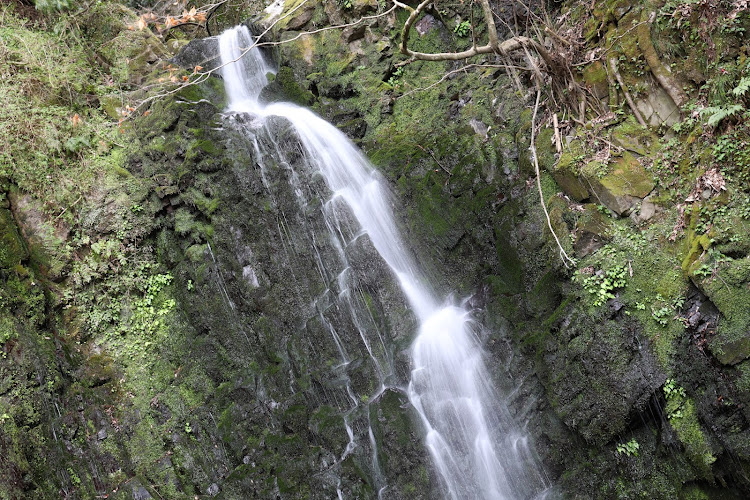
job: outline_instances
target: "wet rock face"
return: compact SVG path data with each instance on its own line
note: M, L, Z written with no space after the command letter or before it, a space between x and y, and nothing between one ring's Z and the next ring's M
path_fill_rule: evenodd
M204 71L208 71L216 69L221 63L218 53L218 38L213 37L191 40L172 60L173 63L187 69L192 69L196 66L202 66Z
M164 233L164 257L172 263L174 274L190 280L196 291L183 294L180 307L197 333L195 351L183 361L184 370L205 372L210 382L224 388L209 396L203 408L222 419L216 432L207 414L191 419L192 442L178 436L175 469L180 477L201 475L200 490L205 495L267 495L279 483L299 497L332 498L339 488L346 496L364 498L387 485L392 498L428 498L430 493L426 454L405 398L398 388L405 386L409 373L405 353L417 325L396 279L365 234L361 233L348 207L330 191L321 175L310 165L293 130L284 119L270 119L266 128L252 115L213 116L208 139L221 153L202 155L202 166L182 178L187 182L198 182L214 201L210 213L175 200L175 218L211 226L211 239L187 241ZM211 453L213 439L222 439L226 448L222 454ZM178 123L194 115L186 108ZM145 168L159 168L156 161ZM393 387L382 392L381 384Z
M646 343L641 339L638 324L620 317L621 306L615 298L609 305L610 315L619 319L594 325L588 324L575 310L562 317L553 329L544 354L545 374L543 380L551 403L562 420L591 444L604 444L622 432L628 424L630 418L644 410L653 394L657 392L667 377L661 372Z
M687 298L683 314L687 331L698 348L702 350L704 349L708 341L716 332L720 317L720 312L706 296L695 288Z

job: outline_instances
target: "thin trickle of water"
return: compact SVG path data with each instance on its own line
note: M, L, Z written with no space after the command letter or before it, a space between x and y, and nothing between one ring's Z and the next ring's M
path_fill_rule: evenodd
M208 251L214 265L216 274L218 278L217 282L219 287L226 302L230 307L233 312L235 309L234 303L231 300L226 289L226 285L220 271L217 261L215 257L211 246L209 241L207 245Z
M393 367L380 332L374 332L379 345L376 351L368 337L374 333L366 329L372 318L359 318L354 295L347 283L346 233L353 229L339 221L334 200L343 200L382 258L392 270L420 323L418 334L411 349L412 369L407 394L425 429L427 447L441 479L445 496L453 499L478 498L488 499L532 498L545 489L545 483L526 445L526 441L495 392L484 364L477 327L463 307L441 305L413 260L397 230L386 185L360 151L335 127L308 110L289 103L262 104L259 100L261 90L267 83L266 74L273 71L256 48L244 53L254 42L246 27L229 29L219 39L223 76L229 100L228 112L251 115L253 131L268 135L269 148L281 155L281 150L271 132L271 123L283 118L292 126L298 138L302 156L312 169L321 173L333 195L323 208L333 247L337 250L340 269L323 272L324 260L316 253L322 280L328 275L338 276L339 298L348 304L353 324L373 363L379 381L377 397L385 390L387 378L393 374ZM353 405L344 419L349 441L342 455L342 460L358 446L351 423L358 413L359 402L347 380L346 391ZM386 492L385 477L378 464L377 445L371 426L367 431L370 442L375 479L380 493ZM349 362L341 336L320 313L320 317L331 333L344 365ZM307 207L296 173L290 175L302 207ZM253 143L259 157L275 154L254 138ZM262 172L264 184L268 187L267 176Z

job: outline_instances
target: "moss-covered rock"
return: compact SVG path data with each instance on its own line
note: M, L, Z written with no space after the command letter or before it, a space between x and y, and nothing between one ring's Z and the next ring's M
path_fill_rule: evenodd
M581 174L581 163L584 157L583 149L579 141L574 141L562 153L557 164L552 167L551 172L557 183L564 192L573 199L577 201L582 201L590 197L589 189L584 178Z
M750 357L750 322L745 305L750 298L750 292L746 286L750 279L750 258L745 258L738 261L731 261L725 264L719 264L713 275L697 282L700 287L717 307L722 314L716 334L711 340L709 344L711 351L722 363L732 365L740 362Z
M4 208L0 210L0 268L5 269L11 269L20 264L28 259L28 251L25 244L19 233L11 212Z
M619 215L627 215L635 205L652 191L655 185L651 175L647 173L638 160L626 151L621 157L616 159L609 167L607 173L600 177L598 173L597 164L593 162L589 163L582 169L582 173L588 182L593 194L599 202Z
M596 61L596 62L585 67L582 73L583 81L586 84L596 98L602 99L609 96L609 82L604 64L600 61Z
M576 237L575 244L575 251L578 256L583 257L598 250L612 238L612 230L610 221L595 204L585 204L584 211L579 217L576 223L575 233Z
M30 256L34 265L38 266L44 275L55 281L59 281L65 276L71 255L66 241L70 229L66 223L46 217L41 210L41 203L29 195L25 195L13 190L10 196L11 208L20 230L30 247Z

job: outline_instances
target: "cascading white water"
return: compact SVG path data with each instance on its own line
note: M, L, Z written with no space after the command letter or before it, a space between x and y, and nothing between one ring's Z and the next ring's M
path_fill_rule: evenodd
M229 99L229 112L250 114L257 129L264 128L269 121L284 118L293 126L308 161L321 172L333 195L332 200L344 200L380 255L398 278L402 289L419 321L419 331L411 349L412 373L406 392L426 429L426 443L442 482L446 496L452 498L532 498L546 486L525 446L525 440L495 393L483 361L477 330L467 311L454 305L441 305L431 292L426 281L407 250L397 230L385 184L364 156L338 129L308 110L290 103L261 104L259 97L271 70L258 49L246 50L253 46L253 38L243 25L226 31L219 39L223 78ZM382 392L387 376L365 335L359 333L377 368ZM344 363L349 363L346 350L334 328L328 324ZM347 431L350 438L344 456L354 448L354 436L347 420ZM347 391L355 406L359 403L347 385ZM374 437L370 428L368 432L374 449ZM346 274L346 267L338 278Z

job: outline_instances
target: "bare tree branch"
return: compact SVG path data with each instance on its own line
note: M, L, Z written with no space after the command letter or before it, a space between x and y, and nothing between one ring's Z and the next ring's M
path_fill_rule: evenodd
M400 51L414 60L435 61L454 61L466 59L477 55L494 53L501 55L527 47L532 49L539 54L551 70L555 70L559 65L549 51L539 43L530 38L522 36L515 36L500 42L498 36L495 22L488 0L480 0L483 12L483 16L487 25L488 33L488 44L480 46L473 45L469 49L458 52L428 53L412 51L408 46L409 37L412 27L416 21L433 0L424 0L415 9L395 0L393 0L394 5L409 10L410 14L402 29L401 36Z

